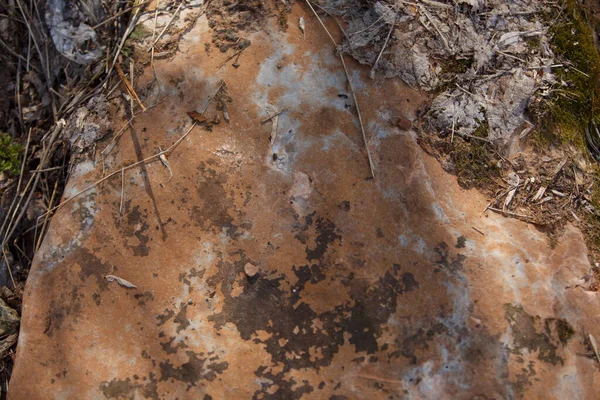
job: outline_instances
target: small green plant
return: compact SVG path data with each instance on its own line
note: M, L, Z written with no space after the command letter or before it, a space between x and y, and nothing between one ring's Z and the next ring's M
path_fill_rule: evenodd
M0 173L6 173L13 176L18 175L20 170L19 158L22 148L20 145L14 143L12 139L9 135L5 134L0 134Z

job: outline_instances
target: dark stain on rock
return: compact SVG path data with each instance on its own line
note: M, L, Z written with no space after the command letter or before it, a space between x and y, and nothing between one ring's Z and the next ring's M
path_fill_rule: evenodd
M318 232L318 235L316 239L316 246L314 249L306 248L306 252L308 261L321 259L327 251L328 246L336 240L341 241L342 237L336 232L337 230L335 224L327 219L319 216L316 221L316 228Z
M96 256L87 249L82 247L76 250L74 256L74 262L78 263L81 268L79 274L80 279L84 282L88 278L92 276L94 277L101 291L108 289L108 283L105 278L105 276L113 271L114 267L110 264L101 262Z
M204 353L197 354L192 351L185 351L189 361L176 368L169 360L163 361L160 364L161 376L159 381L166 381L171 379L186 383L188 390L201 380L206 380L211 381L215 380L218 374L222 374L228 367L228 362L207 362L206 358L203 358Z
M306 245L307 260L309 261L322 259L327 251L329 245L333 244L336 240L341 242L342 238L334 223L328 219L317 215L316 212L314 212L304 217L304 223L301 223L297 215L295 215L296 221L293 230L295 233L295 238ZM315 243L315 247L311 249L307 243L310 236L310 228L314 228L316 232Z
M351 206L349 201L346 200L339 203L337 207L341 210L347 212L350 210Z
M302 381L302 385L299 385L297 381L293 378L285 380L283 371L276 374L274 374L271 369L265 366L260 366L254 374L260 378L268 380L272 382L261 382L261 390L256 391L253 395L253 400L274 400L285 399L294 400L302 398L306 394L310 393L315 389L306 381ZM271 390L273 384L277 385L277 390L275 391Z
M136 205L132 211L128 214L127 219L128 226L127 230L130 232L129 237L132 233L136 237L139 243L135 246L129 245L128 247L132 249L134 253L134 256L148 256L149 252L149 247L146 245L149 241L149 236L144 234L149 228L147 221L148 213L142 214L139 205Z
M448 330L444 324L440 323L436 323L428 329L419 328L414 332L396 340L397 350L387 356L391 358L402 356L410 360L410 363L414 365L418 363L418 359L416 354L423 350L427 350L429 348L428 343L435 339L436 336L447 332Z
M150 241L149 236L143 234L143 230L135 232L135 235L139 241L138 245L132 246L128 246L134 251L133 256L141 256L143 257L148 256L150 249L146 244ZM147 225L143 225L145 226L141 229L147 229Z
M157 316L156 317L157 321L158 320L157 326L160 326L164 324L170 319L175 316L175 312L174 311L169 309L165 309L164 313Z
M565 336L565 332L561 333L556 328L562 327L564 329L566 323L570 329L568 331L572 331L572 328L565 320L558 325L555 318L542 320L539 316L533 316L527 313L521 305L505 304L505 317L509 323L513 334L514 345L513 352L520 355L522 350L526 350L530 352L537 352L539 360L555 365L559 363L564 366L564 360L559 354L558 346L562 341L563 345L569 339Z
M84 204L89 201L93 206L95 203L96 193L90 193L88 198L83 198L78 201L78 209L73 214L79 219L80 229L81 232L85 232L89 230L92 226L94 222L94 216L89 208ZM94 211L96 211L94 206L91 207L94 207Z
M193 287L191 287L191 279L194 278L202 279L205 273L205 269L201 269L199 270L194 267L191 267L187 272L185 271L179 274L178 278L179 282L184 283L184 284L189 286L189 288L190 294L193 290Z
M130 399L137 398L141 396L146 399L158 400L159 398L157 383L158 383L155 375L151 372L149 375L148 379L144 378L147 383L137 383L132 381L129 377L123 380L114 379L111 381L102 382L99 387L100 391L104 394L105 398L110 399L121 399L125 398Z
M444 242L442 242L434 249L438 256L436 263L438 267L433 271L438 272L442 270L452 274L454 274L462 270L464 262L467 257L461 254L457 254L455 258L451 260L450 250L449 246Z
M462 235L457 238L457 243L455 247L458 248L464 248L466 243L466 238Z
M177 334L178 333L190 326L190 322L187 318L187 306L189 306L185 303L181 302L180 305L180 310L177 314L174 320L174 323L178 325L176 329Z
M145 305L148 302L154 300L154 296L152 292L148 291L145 291L147 292L135 294L134 296L137 301L138 299L138 305L141 306Z
M120 380L114 379L109 382L104 382L100 385L100 389L103 393L106 398L116 398L129 397L133 398L134 393L136 389L136 385L132 383L131 379L129 378L124 380Z
M146 233L149 229L149 225L147 221L148 217L148 213L146 210L142 211L139 205L134 206L132 210L131 206L131 199L124 203L124 213L128 216L124 222L119 215L115 215L115 224L119 227L122 234L129 238L136 238L138 242L136 245L132 245L125 239L125 247L132 249L134 256L148 256L150 249L148 246L150 239Z
M196 205L191 209L190 217L196 224L204 229L214 229L218 231L224 230L231 237L239 237L238 226L234 225L234 217L229 213L235 211L235 207L234 198L228 195L225 185L227 182L227 173L219 173L214 169L208 166L216 163L206 163L202 162L198 168L200 174L200 178L197 191L200 205Z
M160 344L164 351L168 354L175 354L180 349L184 349L188 347L185 343L185 342L182 341L178 343L174 344L176 337L171 337L169 341L168 342L160 343Z
M46 327L43 333L52 338L54 333L62 328L64 323L68 321L75 323L81 314L81 299L84 295L79 292L79 288L75 285L70 293L61 293L59 299L53 299L50 301L49 312L46 319Z
M551 336L553 332L555 332L560 342L564 345L566 345L568 341L575 333L575 331L571 325L567 321L563 319L547 318L544 322L546 334Z
M295 238L301 242L302 244L306 244L309 236L308 231L311 226L312 226L313 222L316 212L312 212L314 213L309 214L304 217L304 223L301 223L298 215L294 214L295 221L292 230L295 234Z
M292 267L298 280L289 292L281 287L284 276L267 279L261 279L246 287L242 293L235 298L230 295L235 276L227 271L242 270L244 261L244 256L241 261L232 264L219 260L218 265L219 273L208 280L213 287L220 283L225 297L222 313L210 316L208 321L213 321L217 330L229 322L234 322L243 340L251 340L256 332L265 331L271 334L269 338L263 341L266 350L271 356L274 363L281 363L285 367L277 375L260 368L255 374L273 381L259 392L263 398L296 398L299 394L298 384L290 386L288 373L291 369L318 368L329 365L341 346L345 343L344 334L349 334L350 341L358 353L362 351L372 354L378 350L377 340L383 333L382 326L396 310L399 295L416 289L419 285L411 273L401 273L399 268L392 268L373 284L359 278L349 281L351 302L340 303L331 310L318 314L307 304L301 301L300 295L308 281L315 284L326 280L327 267L318 265ZM313 323L318 320L323 329L313 329ZM319 355L316 359L310 353L316 349ZM286 341L282 346L281 338ZM307 386L304 390L313 390ZM276 391L272 386L278 386Z
M291 298L291 302L295 302L294 303L300 299L300 295L302 291L305 287L308 282L316 284L326 279L326 267L319 265L314 264L310 266L307 265L298 267L294 266L293 265L292 270L298 279L298 280L292 289Z
M535 379L536 373L534 366L534 361L529 361L527 368L522 368L520 373L516 375L516 380L514 384L517 393L521 394L527 390L528 388L532 386L532 380Z

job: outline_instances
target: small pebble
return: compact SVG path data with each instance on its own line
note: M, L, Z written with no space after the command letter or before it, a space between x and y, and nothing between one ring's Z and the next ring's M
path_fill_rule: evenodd
M246 263L244 270L245 274L250 278L251 278L255 277L258 273L259 271L258 267L250 263Z

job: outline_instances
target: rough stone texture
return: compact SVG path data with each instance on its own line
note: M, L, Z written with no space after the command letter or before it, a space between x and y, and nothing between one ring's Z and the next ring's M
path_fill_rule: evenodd
M475 191L465 191L418 147L414 133L400 130L394 122L399 116L411 120L424 98L397 81L372 82L364 69L349 61L376 163L377 179L371 180L360 133L340 64L317 22L303 9L295 9L290 21L305 15L307 40L292 22L287 33L278 32L274 22L252 37L252 46L241 56L239 69L218 66L225 55L206 56L203 43L210 41L205 19L198 22L183 40L174 60L155 62L168 100L135 120L135 130L124 135L107 170L114 170L172 144L190 124L186 111L201 110L222 77L228 85L230 125L222 122L209 132L196 128L169 159L174 179L159 162L127 173L123 215L119 215L120 182L119 178L79 198L58 212L36 259L27 285L16 365L10 386L10 399L72 398L99 399L244 399L565 398L596 398L600 385L599 367L584 339L584 333L600 337L598 294L581 287L590 268L581 234L570 226L553 249L543 232L521 222L482 212L486 200ZM74 194L101 176L100 162L79 164L64 196ZM290 110L280 116L277 140L270 146L271 124L263 124L266 102ZM126 289L103 279L110 273L136 284L137 289ZM250 282L243 270L247 262L260 267L259 278ZM145 100L150 105L162 95L151 92ZM148 70L140 88L152 78Z

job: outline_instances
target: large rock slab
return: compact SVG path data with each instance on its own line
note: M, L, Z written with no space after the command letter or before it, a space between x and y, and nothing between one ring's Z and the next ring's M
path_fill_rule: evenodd
M149 105L167 96L163 102L137 118L106 161L109 172L167 148L191 126L187 111L202 109L223 78L233 102L227 104L230 123L220 122L210 133L197 126L168 159L174 177L158 162L124 173L123 212L119 177L79 197L57 212L33 266L26 290L16 364L10 386L10 399L166 399L539 398L596 398L600 388L599 368L584 337L590 333L600 338L598 293L585 291L584 279L590 267L580 232L569 226L553 248L544 233L522 222L483 212L487 200L475 191L465 191L417 146L415 133L397 129L394 118L412 119L425 98L398 81L371 81L366 69L349 62L376 165L376 179L370 181L364 146L340 64L319 24L304 9L296 8L289 21L305 16L307 39L292 22L287 32L278 31L274 20L252 37L252 46L239 57L240 68L218 67L225 55L206 55L204 44L210 41L206 20L201 19L183 39L175 59L155 62L162 90L149 90L144 100ZM102 177L101 159L80 163L70 180L65 199ZM276 139L271 143L271 123L260 124L267 116L267 103L288 111L279 117ZM108 274L118 276L138 286L130 289L105 279ZM149 70L137 85L142 88L153 79ZM116 131L124 121L115 121Z

